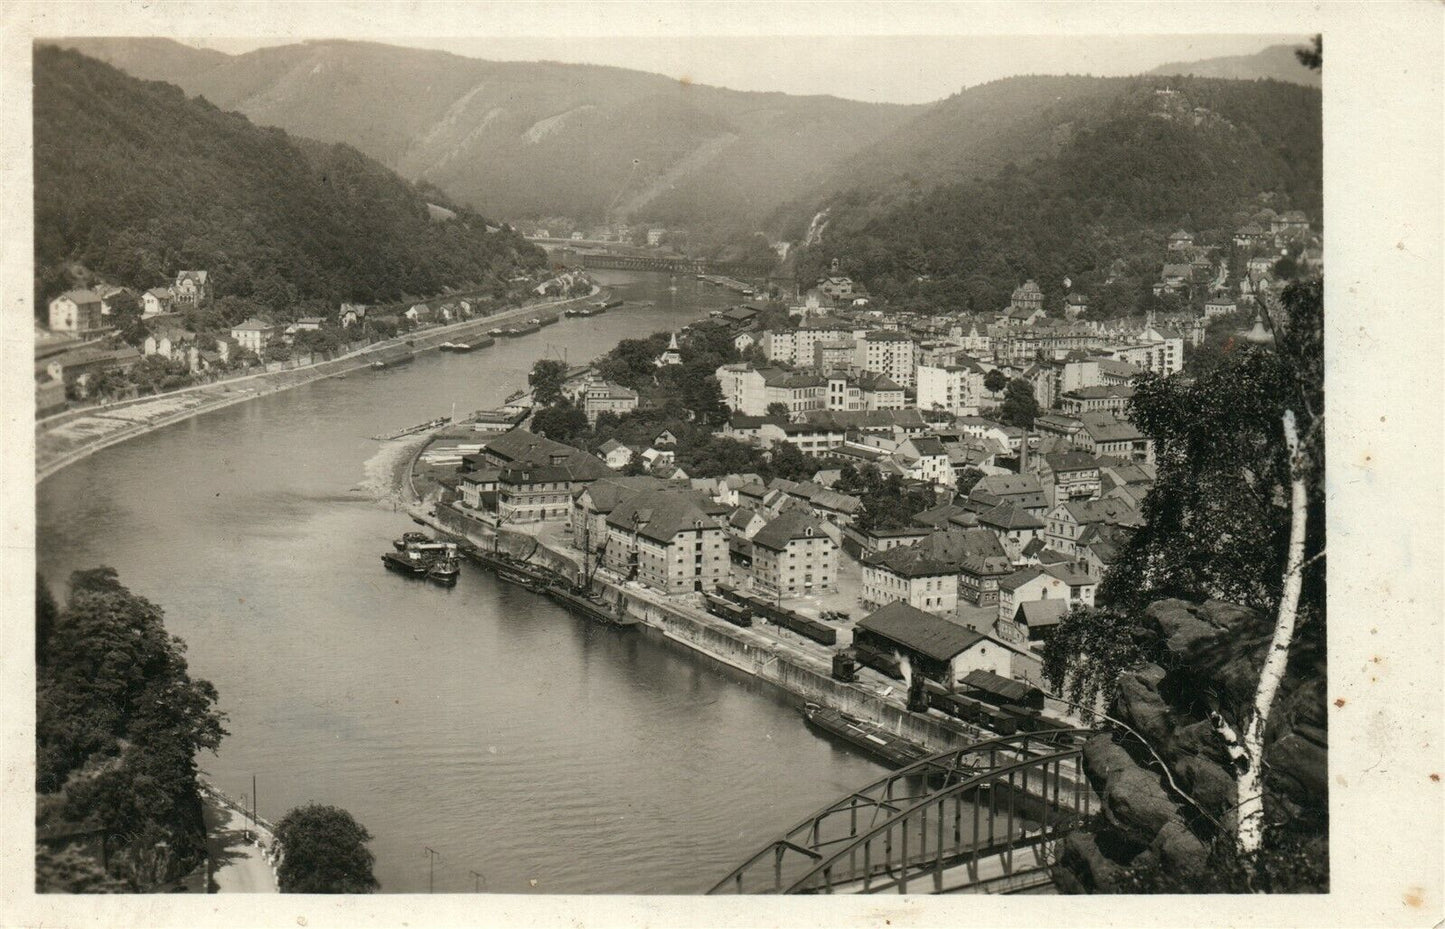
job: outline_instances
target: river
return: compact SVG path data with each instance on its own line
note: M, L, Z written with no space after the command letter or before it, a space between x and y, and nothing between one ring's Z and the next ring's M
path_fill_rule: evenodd
M604 627L575 618L548 601L468 568L452 591L414 583L384 571L378 557L411 523L386 500L385 477L395 457L369 437L448 413L494 406L519 385L538 356L587 361L621 340L685 324L731 302L727 293L684 276L601 271L596 276L633 304L592 319L572 319L469 355L426 354L396 370L355 372L197 417L99 452L38 486L38 566L59 596L69 571L109 563L128 587L165 608L168 627L187 642L191 673L217 685L230 732L218 755L199 759L213 783L239 799L257 778L260 813L274 820L294 805L312 801L345 807L370 830L382 892L426 892L431 848L436 892L471 892L481 873L485 891L525 893L690 893L705 890L758 846L829 800L878 776L883 768L810 734L786 695L642 630Z

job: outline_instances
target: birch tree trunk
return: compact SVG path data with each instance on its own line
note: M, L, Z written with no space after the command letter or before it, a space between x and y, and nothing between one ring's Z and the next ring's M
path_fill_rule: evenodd
M1291 506L1290 532L1283 586L1273 637L1262 668L1251 717L1245 729L1242 742L1247 761L1237 775L1237 843L1241 852L1254 853L1260 848L1263 828L1263 768L1264 736L1271 709L1284 675L1295 628L1301 591L1307 524L1307 497L1306 474L1294 412L1286 409L1283 419L1284 436L1290 456Z

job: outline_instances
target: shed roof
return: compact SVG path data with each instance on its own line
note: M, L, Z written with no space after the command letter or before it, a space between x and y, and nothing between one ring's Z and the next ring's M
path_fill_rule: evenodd
M969 628L915 608L899 600L885 606L859 621L858 626L895 643L907 650L940 661L947 661L988 637Z

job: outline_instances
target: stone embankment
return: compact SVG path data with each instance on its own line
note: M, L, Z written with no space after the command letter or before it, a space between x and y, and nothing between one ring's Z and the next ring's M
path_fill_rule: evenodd
M1120 891L1129 870L1159 868L1168 879L1185 881L1207 863L1210 841L1220 834L1209 820L1219 821L1228 842L1236 803L1235 776L1228 751L1209 717L1216 711L1239 733L1244 728L1244 711L1251 707L1274 619L1219 600L1197 603L1173 599L1153 603L1144 619L1165 643L1159 661L1121 675L1110 714L1134 729L1154 747L1180 789L1193 798L1199 809L1180 797L1136 739L1122 732L1098 735L1085 745L1085 770L1101 799L1102 814L1094 828L1074 833L1065 842L1054 878L1062 890L1106 893ZM1265 736L1265 822L1290 824L1320 861L1327 857L1328 784L1324 649L1308 634L1297 640Z
M802 699L838 709L874 723L937 752L968 744L990 735L959 721L907 711L902 687L889 687L886 696L864 683L843 683L832 678L830 665L823 656L766 637L755 631L736 627L689 604L654 593L635 584L622 583L598 573L593 582L610 604L621 604L626 614L638 619L644 627L674 643L777 687ZM434 529L490 550L493 546L575 580L581 577L578 560L541 543L536 537L503 528L499 540L490 527L446 505L439 505L434 513L416 510L412 516Z

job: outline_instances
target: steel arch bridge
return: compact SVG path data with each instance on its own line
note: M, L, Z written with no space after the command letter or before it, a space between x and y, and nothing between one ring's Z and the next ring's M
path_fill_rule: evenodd
M1024 890L1049 884L1048 869L1054 843L1098 805L1082 767L1082 744L1092 729L1058 729L985 740L931 756L892 773L826 806L759 850L710 890L710 894L883 893L998 893Z

